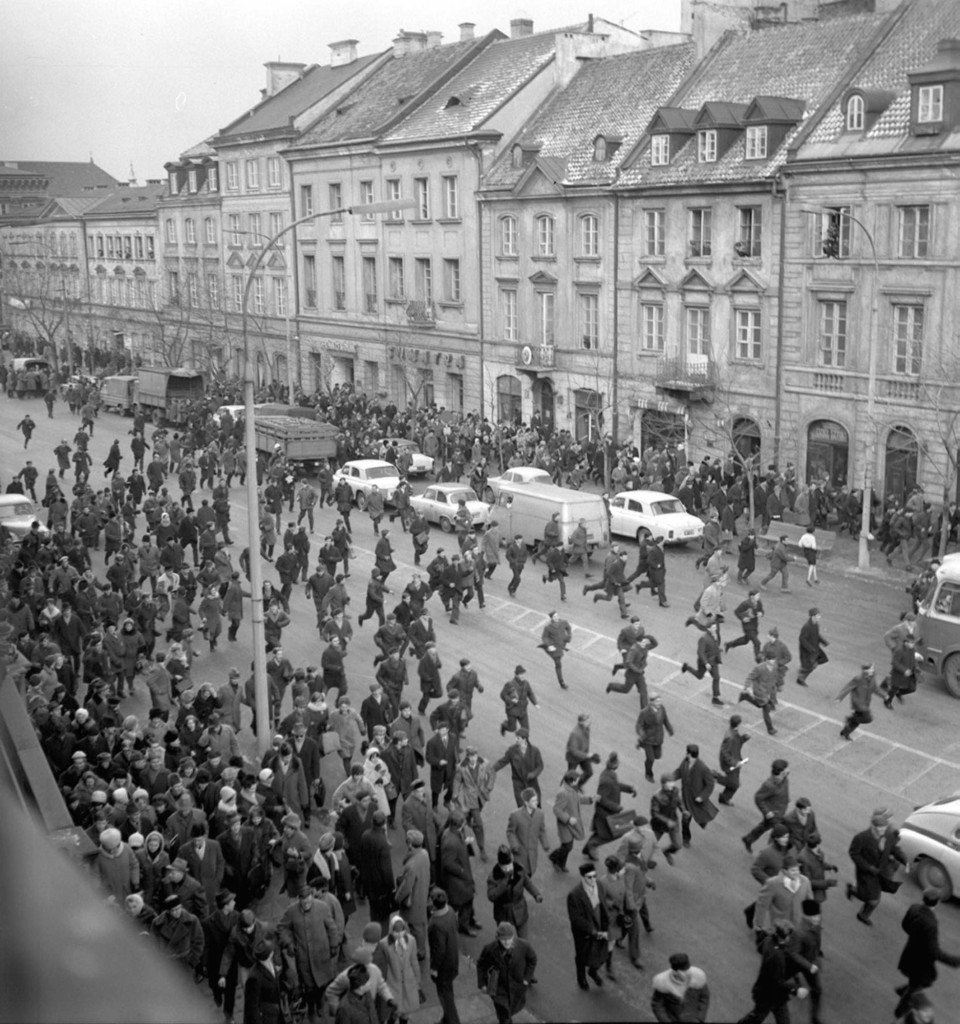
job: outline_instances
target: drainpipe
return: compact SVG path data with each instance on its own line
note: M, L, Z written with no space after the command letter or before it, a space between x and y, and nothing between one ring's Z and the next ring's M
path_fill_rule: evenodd
M477 280L478 288L479 374L480 408L481 424L485 417L485 359L484 336L485 329L484 318L484 292L483 288L484 272L482 237L482 205L479 194L482 181L482 171L483 156L480 144L472 140L467 146L476 158L478 178L475 193L475 202L477 222L477 251L478 267Z
M786 234L787 192L785 187L778 194L777 187L777 178L772 183L772 199L779 200L780 208L779 252L778 279L776 357L774 392L775 400L773 464L779 467L780 459L782 425L783 383L784 317L784 295L786 252Z
M614 222L613 227L613 311L612 334L612 383L611 396L612 402L611 459L616 452L618 440L618 405L619 397L618 374L619 334L619 290L618 286L619 266L619 194L614 190L613 199ZM607 459L605 487L608 491L610 487L609 473L611 468Z

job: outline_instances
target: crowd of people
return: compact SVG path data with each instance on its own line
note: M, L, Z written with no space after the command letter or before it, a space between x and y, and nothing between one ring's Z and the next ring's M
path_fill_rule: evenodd
M540 850L561 876L577 843L584 846L566 906L579 988L600 987L626 963L643 970L641 930L653 931L648 899L660 859L671 867L721 809L734 802L748 734L742 714L730 713L713 768L691 742L680 765L660 774L645 814L623 806L638 791L619 778L620 756L592 749L588 713L571 720L564 778L543 800L543 755L534 742L529 709L540 704L521 663L499 690L507 748L494 757L467 734L482 683L465 651L446 684L438 651L438 604L455 626L506 559L513 596L529 564L544 561L543 584L570 573L551 522L533 554L490 521L479 536L465 528L399 585L393 533L410 534L415 565L427 554L429 529L407 505L368 505L376 562L358 588L351 541L361 525L347 489L334 486L334 464L308 479L278 454L257 458L261 552L277 575L263 584L272 747L255 763L244 753L241 732L256 729L254 680L234 668L220 684L195 681L200 646L237 643L249 592L249 549L231 558L231 495L246 469L242 421L212 413L232 396L222 391L197 404L181 431L153 430L135 414L127 454L116 441L97 453L95 391L82 383L68 404L80 427L61 441L44 481L30 459L6 488L43 496L48 528L3 541L9 604L2 625L8 672L20 677L28 710L71 815L96 846L95 873L107 897L191 976L206 983L228 1021L242 998L244 1021L281 1021L293 1013L342 1022L407 1017L420 1007L430 978L447 1024L459 1024L454 989L463 937L476 938L483 870L497 934L476 953L477 982L502 1021L513 1019L537 981L537 954L528 938L531 907L544 899L536 880ZM381 437L412 436L448 480L467 478L479 495L493 466L541 465L565 485L601 482L612 465L616 489L656 484L704 516L703 589L687 622L697 633L695 677L711 676L711 701L723 707L718 665L730 648L750 648L741 700L758 708L769 733L793 655L774 624L762 638L763 590L778 575L785 590L793 557L782 544L773 546L769 575L753 587L758 537L741 522L751 500L768 527L788 509L820 498L773 469L747 485L734 459L681 466L670 448L617 452L530 424L496 428L478 418L382 405L346 388L315 398L320 414L338 425L338 460L371 455L403 460ZM812 1022L820 1019L821 906L835 883L809 798L789 799L789 764L778 758L754 799L762 819L742 840L747 850L767 836L750 869L761 890L745 914L761 959L748 1021L786 1020L790 999L808 997ZM641 543L634 571L617 544L597 564L586 557L583 593L615 603L622 622L608 692L639 694L636 734L648 783L673 728L662 695L647 690L646 661L657 643L625 601L632 586L668 608L663 545ZM889 813L879 807L850 844L859 920L866 927L900 860ZM911 910L899 1018L928 1021L932 964L960 962L938 946L933 892ZM916 669L910 614L886 634L893 664L884 686L869 664L835 698L851 700L844 738L869 719L871 698L903 699ZM708 1020L708 974L679 950L652 980L650 1012L659 1021ZM294 665L282 644L298 586L314 608L322 652L315 665ZM798 638L799 686L826 658L819 609L813 606ZM371 629L377 652L362 701L348 681L347 654L361 628ZM539 642L561 689L571 623L553 611ZM497 773L508 770L517 808L493 828L483 819ZM733 550L744 594L732 607L742 635L723 641ZM280 893L291 900L277 923L258 918L258 907ZM805 556L809 586L816 587L816 519ZM359 944L348 940L352 916L366 918ZM133 695L150 697L146 719L131 712ZM406 852L398 865L391 856L391 832ZM407 694L415 670L419 703Z

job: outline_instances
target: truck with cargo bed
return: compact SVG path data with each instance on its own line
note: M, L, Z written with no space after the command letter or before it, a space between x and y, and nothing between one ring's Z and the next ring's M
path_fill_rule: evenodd
M288 416L263 416L256 414L255 419L256 450L270 456L281 453L288 461L298 463L309 469L315 468L321 460L336 457L338 429L333 424Z
M137 401L146 416L158 425L166 421L177 425L186 422L191 406L205 398L205 385L203 375L195 370L183 368L142 367L138 372Z
M106 411L115 410L124 415L132 413L137 402L138 377L133 375L115 375L104 378L101 384L100 391L101 407Z

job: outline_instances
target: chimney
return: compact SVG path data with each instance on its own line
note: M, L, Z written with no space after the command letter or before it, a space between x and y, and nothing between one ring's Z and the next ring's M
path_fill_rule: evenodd
M427 34L423 32L419 32L409 31L401 29L398 33L397 37L393 40L394 55L401 56L421 51L427 47Z
M510 20L510 32L511 38L519 38L533 35L533 30L534 24L532 19L520 18Z
M357 47L358 41L355 39L347 39L329 44L331 52L331 67L337 67L352 63L357 60Z
M460 34L460 41L472 41L475 37L475 23L469 22L464 22L459 24Z
M426 31L426 49L440 47L443 36L443 33L439 31L431 31Z
M278 61L265 62L265 67L267 72L266 87L263 93L264 98L269 98L300 77L301 73L305 70L307 64L292 62Z

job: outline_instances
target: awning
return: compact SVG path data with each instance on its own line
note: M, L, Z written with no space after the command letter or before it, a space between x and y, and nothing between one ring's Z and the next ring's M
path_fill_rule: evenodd
M685 419L689 419L688 407L683 403L668 399L664 399L658 396L648 396L629 399L629 405L634 409L650 410L675 415Z

